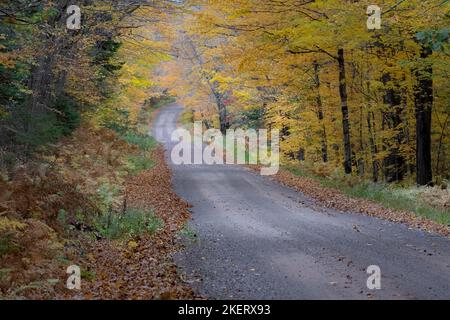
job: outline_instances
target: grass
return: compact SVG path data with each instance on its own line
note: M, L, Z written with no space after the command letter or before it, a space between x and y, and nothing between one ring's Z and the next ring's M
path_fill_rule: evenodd
M153 137L146 134L142 134L137 132L130 132L121 137L128 144L137 146L141 150L140 154L136 155L131 155L127 157L127 171L132 175L136 175L141 171L150 169L154 166L154 162L150 159L148 155L150 151L154 149L157 145L156 141Z
M145 155L140 155L136 156L128 156L127 159L127 171L128 171L130 175L136 175L142 171L150 169L155 165L155 163Z
M81 270L81 278L84 280L89 281L89 282L94 280L96 275L94 271L86 270Z
M128 210L123 214L109 213L111 214L103 214L98 217L95 224L97 228L104 237L111 239L129 239L146 233L149 234L153 234L164 226L164 222L150 210L137 209L133 208Z
M414 213L419 216L425 217L445 225L450 225L450 212L440 210L429 205L420 199L420 194L424 191L424 187L415 187L417 186L403 187L393 184L375 183L366 181L350 182L344 178L328 177L319 176L313 173L297 167L288 166L284 168L296 175L313 179L319 182L321 186L340 190L343 193L352 197L371 200L382 204L386 207L391 209L409 211Z
M179 231L180 235L191 240L197 239L196 238L197 236L195 231L187 224L184 224L183 228Z
M124 141L131 145L135 145L136 146L142 151L147 152L153 149L157 144L156 140L151 136L145 134L135 133L126 133L122 138Z

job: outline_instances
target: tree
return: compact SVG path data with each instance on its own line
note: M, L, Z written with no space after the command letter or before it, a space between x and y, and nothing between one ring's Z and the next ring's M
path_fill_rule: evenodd
M417 183L420 185L429 185L432 181L432 169L431 146L432 109L433 105L433 92L432 67L428 61L423 66L418 68L415 73L417 78L417 84L415 90L416 122L416 155ZM432 54L432 49L427 45L421 45L421 59L428 59Z

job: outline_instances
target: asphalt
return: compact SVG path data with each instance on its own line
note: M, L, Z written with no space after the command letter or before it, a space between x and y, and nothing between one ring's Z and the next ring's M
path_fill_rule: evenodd
M212 299L450 299L450 239L413 229L406 226L358 214L340 212L315 206L311 199L241 166L233 165L175 165L171 163L174 176L173 185L177 194L192 204L192 219L188 225L197 236L184 237L185 249L175 256L180 271L198 293ZM168 162L172 148L171 135L176 128L182 107L175 103L164 108L158 114L152 128L154 137L166 147ZM372 265L380 266L381 274L381 289L370 290L367 286L367 268Z

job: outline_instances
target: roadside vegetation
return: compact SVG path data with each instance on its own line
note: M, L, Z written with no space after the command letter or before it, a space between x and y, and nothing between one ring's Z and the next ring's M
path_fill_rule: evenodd
M119 277L128 266L123 265L121 270L112 270L112 263L119 261L134 263L134 258L152 258L138 255L142 246L139 239L154 247L145 248L154 258L148 265L168 275L166 279L155 281L155 276L139 270L149 280L147 293L130 290L127 294L149 298L167 290L176 280L176 273L171 269L168 248L163 249L153 242L169 243L171 239L157 205L133 202L134 193L127 192L129 179L142 179L142 173L161 166L159 145L148 133L153 112L173 99L149 79L155 66L169 58L162 51L165 47L164 41L140 41L149 38L159 30L172 6L162 1L135 5L126 1L103 1L86 4L82 9L83 29L69 31L66 26L66 1L7 1L1 3L0 24L0 299L108 298L113 294L124 294L120 289L115 292L101 290L101 281L115 282L106 275ZM81 266L84 289L79 293L66 290L66 268L71 265ZM123 35L122 25L133 26L133 34ZM143 16L152 17L147 25ZM131 283L138 289L142 282ZM170 172L165 178L170 181Z
M3 298L17 298L21 296L46 298L64 293L64 272L67 265L76 264L87 266L84 262L86 246L95 246L96 241L111 240L126 244L143 235L153 235L164 227L164 223L153 210L130 206L125 191L127 179L153 167L156 163L150 158L157 145L152 137L140 133L138 128L131 128L122 133L103 128L95 129L84 125L68 137L38 153L34 153L33 158L14 168L8 173L4 173L0 186L2 197L2 214L0 218L0 287ZM83 269L85 273L89 273L89 269ZM49 279L42 280L43 275Z
M291 165L283 168L297 176L311 178L319 182L321 186L335 189L349 196L375 201L390 209L412 212L419 216L427 218L450 227L450 191L447 187L447 182L443 181L440 185L432 187L416 186L405 184L376 183L356 177L350 178L336 173L324 174L323 168L316 167L310 168L301 168Z

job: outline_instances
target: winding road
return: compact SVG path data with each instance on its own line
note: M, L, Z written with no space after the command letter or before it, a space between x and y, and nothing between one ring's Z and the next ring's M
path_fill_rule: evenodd
M191 226L197 237L185 239L186 248L175 257L181 273L185 274L197 292L211 299L423 299L450 298L450 239L410 229L406 226L362 215L317 208L312 201L305 196L241 166L225 165L177 165L171 164L174 176L173 183L176 193L193 205ZM166 147L168 159L173 145L170 139L183 108L175 102L161 110L156 117L152 129L154 137ZM380 266L381 273L381 290L368 290L366 269L372 265Z

